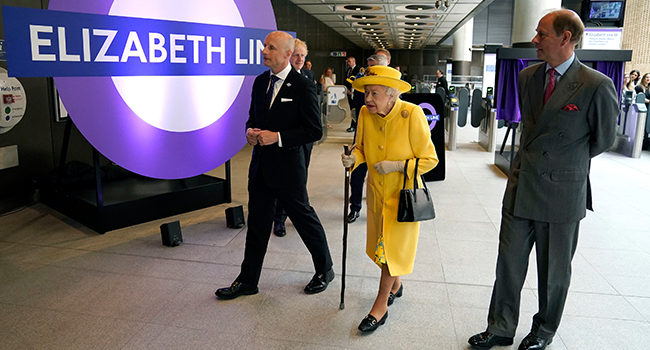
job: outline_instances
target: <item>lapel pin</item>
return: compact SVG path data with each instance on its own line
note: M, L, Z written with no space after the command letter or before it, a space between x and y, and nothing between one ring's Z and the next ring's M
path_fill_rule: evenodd
M286 85L287 87L291 87L291 83L287 83Z

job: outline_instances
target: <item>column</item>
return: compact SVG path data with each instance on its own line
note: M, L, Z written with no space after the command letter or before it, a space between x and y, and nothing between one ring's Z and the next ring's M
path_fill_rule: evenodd
M553 10L561 9L562 5L562 0L515 0L514 11L512 35L512 47L535 47L531 41L535 36L538 22L545 14Z
M452 65L452 71L453 75L471 75L471 70L472 52L471 50L473 38L473 17L453 34Z

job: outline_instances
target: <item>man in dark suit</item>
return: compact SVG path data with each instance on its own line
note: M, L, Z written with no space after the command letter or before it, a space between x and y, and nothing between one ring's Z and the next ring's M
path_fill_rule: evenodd
M294 46L294 38L286 32L275 31L265 38L263 54L264 65L271 68L257 77L254 82L246 134L247 142L254 146L249 172L248 226L244 256L240 273L230 287L218 289L215 294L222 299L233 299L242 295L258 294L258 283L271 232L276 202L280 203L290 218L312 257L316 273L304 289L305 293L312 294L324 291L334 276L331 257L324 229L309 201L306 186L305 144L316 141L322 137L322 132L316 95L315 86L296 72L289 63Z
M311 78L315 85L316 83L315 76L313 70L311 69L312 67L312 65L310 61L309 60L305 60L304 66L303 68L305 72L306 76L312 77Z
M348 68L344 77L344 84L346 88L348 102L351 109L354 108L353 97L353 89L350 82L346 81L351 77L356 77L359 72L360 67L356 65L356 61L355 57L348 57L347 60ZM354 132L356 128L356 119L351 117L351 122L350 126L346 131L350 132Z
M349 223L354 223L359 217L359 213L362 207L362 200L363 188L367 171L367 166L364 162L352 171L350 181L350 187L351 191L350 198L350 211L347 219ZM374 54L367 58L367 63L368 67L379 65L387 66L390 62L390 52L385 49L377 49ZM353 90L356 115L358 119L361 108L365 105L365 94L357 90ZM356 131L354 138L356 141Z
M537 57L545 62L531 66L521 71L518 82L522 134L518 152L511 166L506 190L504 195L496 275L489 311L487 330L471 337L468 343L477 348L487 349L497 345L509 345L513 342L519 316L520 296L526 275L531 248L536 246L539 309L533 318L531 331L519 345L519 350L543 350L550 344L560 323L570 283L572 259L576 250L580 220L586 216L586 209L592 210L589 179L590 159L605 151L613 144L618 111L618 100L615 87L608 77L584 65L575 57L574 48L585 30L579 16L571 10L557 10L540 19L533 42L537 50Z
M444 89L446 95L448 95L448 83L441 70L438 69L436 72L437 79L436 86L436 92L438 88L441 87Z
M306 78L312 83L314 80L313 72L303 68L308 51L306 43L302 40L295 38L295 46L290 59L290 64L298 73ZM276 204L276 209L274 219L273 232L277 237L282 237L286 235L286 231L285 222L287 217L286 213L280 204ZM311 142L305 145L305 160L307 171L309 166L311 153L314 144Z

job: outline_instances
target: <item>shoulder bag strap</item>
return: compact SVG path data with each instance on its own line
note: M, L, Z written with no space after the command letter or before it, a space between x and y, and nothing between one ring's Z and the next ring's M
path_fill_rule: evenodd
M409 160L408 159L405 161L404 172L403 189L405 189L407 176L408 164Z

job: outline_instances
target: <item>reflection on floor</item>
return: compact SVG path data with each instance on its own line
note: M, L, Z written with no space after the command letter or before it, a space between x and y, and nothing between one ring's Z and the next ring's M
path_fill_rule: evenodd
M229 301L215 300L214 289L229 285L240 269L246 230L226 228L224 208L247 203L246 178L251 149L246 146L233 160L233 203L209 208L99 235L40 204L0 218L0 349L376 349L378 344L391 349L467 349L466 338L484 329L494 273L500 215L500 204L506 179L492 164L493 157L473 143L477 129L465 128L460 131L458 150L447 153L447 180L428 184L433 191L438 217L422 224L414 273L404 277L404 295L391 306L387 323L371 335L361 336L355 328L371 307L378 286L379 270L365 255L365 208L358 221L350 226L345 310L339 310L342 233L344 172L340 163L341 143L352 143L347 121L333 126L332 132L341 135L314 148L310 170L309 189L312 203L325 227L335 262L336 278L324 293L306 296L301 290L313 274L310 256L289 222L286 238L271 237L258 294ZM591 176L596 210L583 221L578 251L574 261L574 276L563 320L551 349L645 349L650 326L650 153L644 151L641 159L630 159L610 152L593 160ZM503 349L514 349L530 327L536 307L536 276L533 258L523 294L521 319L514 345ZM185 243L173 249L161 245L159 225L180 219ZM224 169L215 169L211 174L222 175Z

